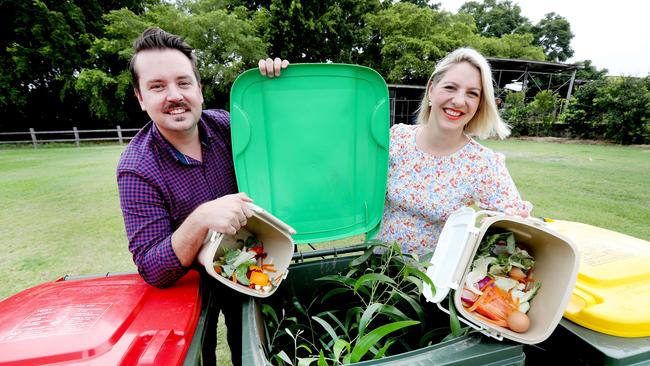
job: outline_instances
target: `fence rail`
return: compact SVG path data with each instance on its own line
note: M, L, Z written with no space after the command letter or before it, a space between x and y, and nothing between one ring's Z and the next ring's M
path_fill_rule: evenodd
M118 126L114 129L102 129L80 130L75 127L71 130L41 131L36 131L31 127L28 132L0 132L0 144L32 144L34 148L38 148L38 144L57 142L74 142L77 147L80 147L80 142L91 141L117 141L121 144L133 138L133 136L125 135L141 130L137 128L124 129ZM14 140L4 140L4 136L28 136L30 139ZM67 138L39 138L39 136L58 135L70 135L73 137ZM89 133L96 134L112 134L108 136L96 137L83 137L80 135Z
M117 141L121 144L132 139L135 132L139 131L139 128L122 129L119 125L114 129L102 129L80 130L75 127L71 130L41 131L36 131L32 128L24 132L0 132L0 144L32 144L34 148L38 148L39 144L57 142L74 142L77 147L80 147L80 142L103 141ZM411 100L390 98L390 124L401 123L405 123L410 124L414 122L413 117L420 102L419 100ZM27 136L26 139L18 140L5 140L6 136ZM55 137L53 135L67 135L71 137L60 138ZM82 137L81 134L94 134L94 137Z

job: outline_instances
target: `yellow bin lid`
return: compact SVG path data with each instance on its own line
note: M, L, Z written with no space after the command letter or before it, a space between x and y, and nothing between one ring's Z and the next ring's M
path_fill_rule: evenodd
M575 222L549 220L548 224L556 231L572 240L580 252L580 260L579 273L575 288L568 306L564 313L564 317L584 327L606 334L623 337L643 337L650 336L650 300L650 242L602 228Z

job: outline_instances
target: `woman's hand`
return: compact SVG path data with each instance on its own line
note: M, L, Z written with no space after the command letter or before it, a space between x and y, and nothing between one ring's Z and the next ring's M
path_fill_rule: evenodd
M526 210L516 210L518 209L508 208L510 209L506 209L504 213L507 215L512 216L519 216L523 218L525 218L529 217L529 212Z

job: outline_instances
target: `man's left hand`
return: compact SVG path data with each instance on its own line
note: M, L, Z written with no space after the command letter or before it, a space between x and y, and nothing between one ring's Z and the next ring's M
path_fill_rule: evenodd
M261 75L265 75L271 78L280 76L281 72L281 69L285 69L289 64L289 60L282 60L276 57L275 59L268 58L265 60L263 59L259 60L258 64Z

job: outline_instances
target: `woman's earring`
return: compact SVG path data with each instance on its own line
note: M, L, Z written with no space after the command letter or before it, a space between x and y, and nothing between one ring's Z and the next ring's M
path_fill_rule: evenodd
M428 100L428 105L431 106L432 106L432 101L430 100Z

